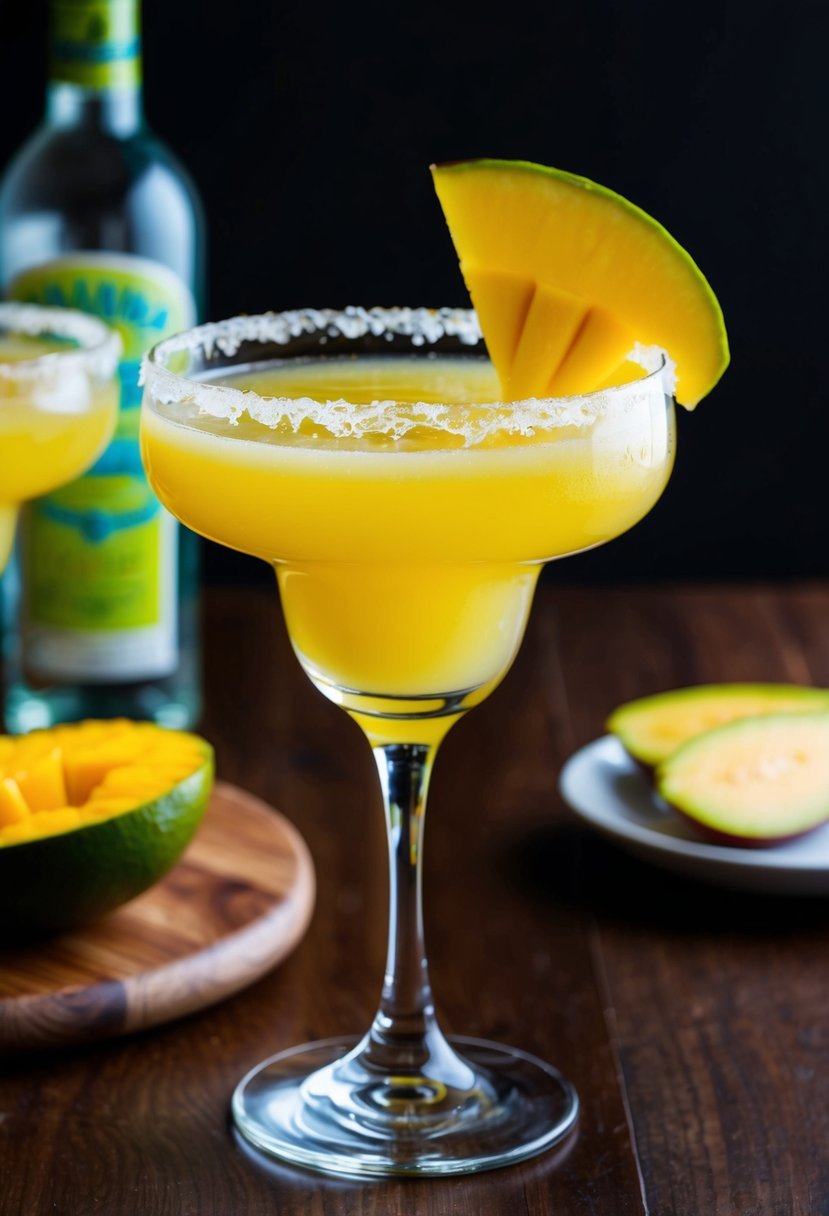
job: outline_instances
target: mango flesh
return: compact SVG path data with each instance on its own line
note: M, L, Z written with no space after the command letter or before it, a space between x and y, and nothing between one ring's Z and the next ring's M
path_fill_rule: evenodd
M660 795L711 838L730 844L758 846L781 842L806 833L829 820L829 711L768 716L737 721L700 735L676 751L658 770L657 785Z
M692 409L714 386L730 361L721 309L711 288L694 262L660 224L622 197L586 179L551 168L520 161L478 160L432 166L434 183L489 350L507 400L586 393L615 382L615 374L636 345L660 347L676 365L678 402Z
M743 684L704 685L665 692L626 703L612 713L606 725L634 759L649 767L658 765L689 740L707 731L739 719L780 713L829 710L829 691L796 685L747 683Z
M119 720L69 725L16 738L0 737L0 847L72 830L124 812L161 796L204 764L204 752L195 736L161 729L152 724Z

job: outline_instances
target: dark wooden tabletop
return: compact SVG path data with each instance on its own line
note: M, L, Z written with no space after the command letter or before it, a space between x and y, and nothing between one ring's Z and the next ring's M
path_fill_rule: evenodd
M455 728L444 745L432 785L425 867L427 937L439 1010L446 1029L519 1045L561 1067L580 1091L584 1110L574 1142L526 1164L470 1178L359 1183L338 1181L265 1163L240 1145L229 1127L228 1102L235 1082L257 1060L295 1043L366 1029L378 995L385 952L385 841L370 755L356 727L306 683L289 652L274 596L262 590L213 591L206 597L206 709L203 731L217 746L219 773L281 809L303 833L316 863L319 899L310 931L290 959L249 990L200 1015L128 1039L7 1062L0 1078L0 1213L4 1216L295 1216L456 1216L635 1216L802 1216L829 1213L829 901L738 893L679 878L628 856L592 834L564 807L556 790L556 770L574 749L601 734L608 709L636 695L695 682L750 679L829 683L829 588L562 589L546 585L539 594L523 651L500 690Z

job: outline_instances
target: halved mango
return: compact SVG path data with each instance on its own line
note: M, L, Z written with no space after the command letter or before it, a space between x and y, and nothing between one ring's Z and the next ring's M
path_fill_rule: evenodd
M213 759L211 746L195 735L163 729L150 723L115 721L62 726L17 738L0 737L0 937L13 940L71 927L98 916L145 890L175 863L200 822L212 787Z
M589 392L606 384L636 345L661 347L676 365L678 402L691 409L713 388L729 362L728 346L721 309L707 281L690 257L659 223L621 196L582 177L529 162L482 159L432 166L434 183L491 356L507 400Z
M757 847L782 842L813 830L829 820L829 711L756 717L733 722L692 739L667 759L657 772L657 787L664 800L691 820L707 837L725 843Z

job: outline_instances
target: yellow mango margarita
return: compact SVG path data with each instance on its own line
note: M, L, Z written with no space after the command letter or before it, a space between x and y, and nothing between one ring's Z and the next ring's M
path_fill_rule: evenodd
M106 445L114 426L118 396L117 382L90 377L88 369L70 356L81 352L68 350L66 343L19 334L0 334L0 572L5 566L11 549L18 510L22 503L63 485L85 470Z
M240 370L221 383L250 393L250 405L229 415L202 393L202 403L165 412L163 404L142 413L142 450L150 481L166 506L190 527L211 539L275 563L289 633L301 662L319 687L348 707L351 692L378 698L442 702L475 689L479 700L505 672L519 646L541 562L600 544L629 528L648 511L665 487L673 456L672 414L654 377L613 391L626 394L624 410L600 397L500 406L498 381L489 362L483 358L427 356L356 357L292 360Z

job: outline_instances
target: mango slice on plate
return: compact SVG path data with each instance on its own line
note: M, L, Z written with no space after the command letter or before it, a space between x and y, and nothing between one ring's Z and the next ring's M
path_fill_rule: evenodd
M665 801L689 819L707 838L726 844L759 847L784 842L814 829L829 821L829 712L779 714L739 720L699 735L672 754L657 771L657 788Z
M631 756L645 766L652 767L664 761L679 747L700 734L738 719L790 712L829 711L829 690L786 684L740 683L703 685L658 693L620 705L609 717L606 728L617 737Z

